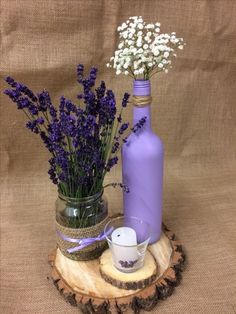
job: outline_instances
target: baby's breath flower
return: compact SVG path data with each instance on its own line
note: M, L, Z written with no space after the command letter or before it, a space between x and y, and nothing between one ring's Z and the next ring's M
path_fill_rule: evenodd
M147 24L146 27L148 29L153 29L154 28L154 24Z
M153 23L147 23L143 21L142 16L134 16L129 18L126 22L122 23L117 29L120 39L118 46L118 50L115 53L114 57L112 57L106 67L113 67L116 71L117 75L121 74L130 75L135 79L139 78L148 79L154 74L158 72L163 72L168 73L168 67L170 67L172 57L176 57L176 52L177 48L181 50L184 48L185 43L183 42L183 38L177 38L175 32L171 32L170 34L164 33L160 34L160 28L161 24L159 22Z
M163 56L165 57L163 58L168 58L169 56L169 52L165 51L167 52L164 52Z
M125 23L124 22L121 26L122 30L123 29L127 28L127 24Z

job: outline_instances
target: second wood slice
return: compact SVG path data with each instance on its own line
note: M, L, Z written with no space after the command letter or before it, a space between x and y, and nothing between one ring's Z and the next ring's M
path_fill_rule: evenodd
M128 273L124 273L116 269L112 262L112 258L111 249L107 249L102 255L100 259L100 272L103 279L107 282L121 289L132 290L142 289L149 285L156 279L157 275L157 264L155 259L151 252L147 251L146 253L143 267L138 270L134 272Z

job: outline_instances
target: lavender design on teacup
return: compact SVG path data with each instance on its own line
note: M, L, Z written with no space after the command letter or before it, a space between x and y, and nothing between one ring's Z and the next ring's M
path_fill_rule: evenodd
M122 267L125 268L131 268L139 261L137 260L131 261L133 260L129 261L124 261L120 260L119 262Z

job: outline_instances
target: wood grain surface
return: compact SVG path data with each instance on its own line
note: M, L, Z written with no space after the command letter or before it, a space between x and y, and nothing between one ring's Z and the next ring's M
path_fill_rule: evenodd
M176 239L175 235L164 226L161 238L158 242L149 246L149 249L155 258L158 266L158 274L155 280L149 285L143 289L131 290L121 289L114 286L104 280L101 275L99 269L99 259L85 262L80 262L69 259L62 254L59 249L54 250L49 256L49 262L52 268L51 276L56 287L64 297L71 305L79 307L83 313L122 313L128 309L132 310L134 313L138 313L141 309L150 310L155 307L158 301L165 299L172 294L174 287L178 285L180 281L185 259L181 244Z

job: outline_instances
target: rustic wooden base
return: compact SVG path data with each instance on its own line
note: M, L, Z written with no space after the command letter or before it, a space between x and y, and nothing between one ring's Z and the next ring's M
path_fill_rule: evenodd
M157 243L149 246L149 249L156 259L158 266L158 274L156 279L148 286L142 289L132 290L119 289L104 281L99 272L99 260L83 262L74 261L69 259L62 254L59 249L53 251L49 256L49 262L52 267L52 272L51 276L54 283L57 288L64 297L70 304L79 308L83 313L120 314L128 310L138 314L142 308L147 311L153 309L160 300L164 300L173 293L174 287L178 285L181 279L181 273L183 269L185 258L181 245L176 239L175 235L164 226L161 238Z
M148 250L146 253L143 267L135 272L128 273L124 273L119 271L113 266L112 259L111 251L112 250L108 249L104 251L100 259L100 273L103 279L109 283L121 289L131 290L135 290L142 289L149 285L156 279L157 275L158 268L157 263L152 253Z

